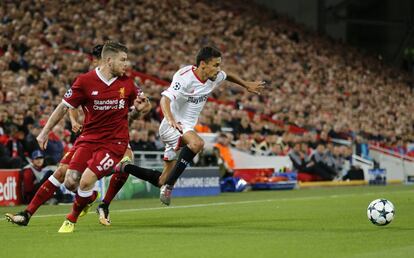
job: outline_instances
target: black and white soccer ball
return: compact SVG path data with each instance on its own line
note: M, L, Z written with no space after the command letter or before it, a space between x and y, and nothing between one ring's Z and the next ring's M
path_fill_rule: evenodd
M383 199L376 199L370 203L367 209L367 215L369 220L375 225L379 226L383 226L388 224L394 219L395 211L394 206L389 200Z

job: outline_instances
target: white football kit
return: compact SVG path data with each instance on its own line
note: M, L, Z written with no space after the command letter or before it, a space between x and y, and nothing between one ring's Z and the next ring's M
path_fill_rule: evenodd
M183 130L182 134L176 129L170 126L165 118L161 122L159 130L160 139L164 142L165 146L164 160L172 160L176 159L176 151L180 148L181 140L181 135L189 131L193 130L197 122L199 116L212 91L222 82L226 79L226 73L222 71L218 73L216 80L212 81L211 80L201 81L193 71L197 68L194 66L185 66L179 70L174 74L173 79L169 88L161 93L162 95L169 98L171 102L170 108L175 121L181 123Z

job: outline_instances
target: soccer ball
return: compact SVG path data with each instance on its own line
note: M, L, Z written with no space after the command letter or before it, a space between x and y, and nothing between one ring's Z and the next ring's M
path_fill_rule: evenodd
M393 220L395 212L394 207L394 205L389 201L385 199L376 199L370 203L367 209L367 215L369 220L375 225L379 226L383 226L388 224Z

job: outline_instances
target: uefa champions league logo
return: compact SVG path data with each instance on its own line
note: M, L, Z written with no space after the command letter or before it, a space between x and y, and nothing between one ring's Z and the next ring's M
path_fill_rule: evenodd
M178 82L177 81L173 87L174 90L179 90L181 87L180 83Z
M64 95L65 98L70 98L72 95L72 89L70 89L72 88L68 89L66 93Z

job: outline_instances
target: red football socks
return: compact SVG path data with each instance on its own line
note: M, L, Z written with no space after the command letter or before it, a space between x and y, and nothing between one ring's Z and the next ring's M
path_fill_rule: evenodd
M110 203L119 191L123 186L127 180L129 175L130 174L124 173L116 173L112 175L106 194L102 202L109 205Z
M26 211L32 215L34 214L41 205L52 197L57 189L58 189L58 186L55 186L50 180L46 180L40 187L33 198L28 206L27 205Z

